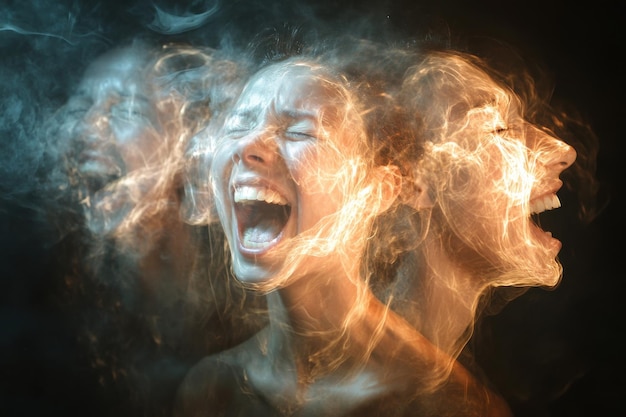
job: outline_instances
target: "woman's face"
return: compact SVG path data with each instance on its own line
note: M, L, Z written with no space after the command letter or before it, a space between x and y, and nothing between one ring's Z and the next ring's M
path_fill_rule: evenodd
M235 274L241 282L262 282L273 276L283 265L296 237L306 232L317 237L322 233L324 220L339 210L345 199L345 175L347 161L355 161L360 152L357 146L358 124L349 120L348 101L343 89L328 79L323 72L310 65L288 62L270 66L254 76L243 90L215 143L211 173L219 217L230 244Z
M576 154L573 148L545 131L529 123L523 118L522 105L516 96L500 87L485 74L473 67L460 65L458 74L464 74L465 90L456 88L454 94L467 93L459 96L459 100L448 98L448 104L457 104L471 96L480 97L479 105L464 105L456 108L466 109L457 115L452 105L448 123L439 140L433 140L427 153L425 172L434 191L437 209L433 211L433 220L442 225L442 241L459 265L465 265L476 273L502 285L532 284L537 285L555 285L560 278L561 269L556 259L561 243L539 227L532 218L542 212L560 207L557 192L563 184L559 175L575 161Z
M65 108L65 126L71 139L73 159L77 166L78 174L89 183L93 192L130 172L146 166L154 155L159 143L159 120L151 92L145 77L146 52L129 47L111 51L100 57L90 65L84 74L76 93L70 99Z

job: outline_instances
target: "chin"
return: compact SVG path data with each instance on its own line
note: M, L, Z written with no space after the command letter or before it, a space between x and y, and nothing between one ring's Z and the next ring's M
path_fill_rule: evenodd
M277 281L278 271L275 271L274 268L264 266L245 260L235 257L232 258L233 266L232 268L235 279L245 287L271 289L278 286Z
M547 247L539 246L534 246L533 248L523 252L518 252L507 260L502 266L501 273L494 283L494 286L544 287L554 287L560 282L562 275L562 266L558 260Z

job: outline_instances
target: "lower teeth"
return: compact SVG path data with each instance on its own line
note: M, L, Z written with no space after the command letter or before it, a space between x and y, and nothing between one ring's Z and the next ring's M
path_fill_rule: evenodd
M262 236L263 234L254 229L246 229L243 234L243 243L245 247L255 249L268 247L271 243L274 237L270 237L266 236Z
M244 241L243 242L245 247L253 249L265 248L265 247L269 246L269 242L259 242L249 241L244 239Z

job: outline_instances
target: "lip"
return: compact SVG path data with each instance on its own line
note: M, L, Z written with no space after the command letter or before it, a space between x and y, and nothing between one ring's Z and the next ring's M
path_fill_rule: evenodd
M543 243L544 247L548 247L552 257L553 256L556 256L561 249L562 245L561 241L553 237L551 232L543 229L531 220L530 225L531 232L534 236L536 240Z
M101 151L90 149L81 152L78 156L78 160L81 165L85 165L94 162L106 167L120 169L119 165L115 162L115 158L106 154Z
M232 206L233 230L233 234L236 238L237 246L238 250L243 257L256 259L268 253L281 244L286 239L287 235L286 231L289 229L292 222L293 212L293 200L283 188L274 183L263 178L255 177L239 177L232 181L229 187L229 196ZM263 243L262 247L251 247L244 245L243 238L243 226L240 221L238 203L235 203L235 190L241 187L267 188L279 194L287 200L287 204L290 206L292 211L286 221L279 233L271 240Z
M247 258L252 258L256 259L262 256L274 248L279 245L283 238L284 234L282 230L274 239L267 243L264 247L260 248L252 248L244 246L242 240L241 231L237 229L237 247L240 254Z
M531 194L530 202L543 198L550 195L556 195L561 188L564 183L559 179L552 180L548 185L539 188L539 190L532 193Z
M562 244L559 240L553 237L551 231L544 230L540 225L530 218L531 215L537 216L544 212L551 210L560 208L560 200L558 206L545 209L538 213L529 215L529 221L533 235L541 242L552 249L554 256L560 251ZM552 181L549 187L543 187L541 191L532 197L529 202L529 208L536 207L536 202L546 199L556 198L558 202L557 192L561 189L563 182L559 179Z

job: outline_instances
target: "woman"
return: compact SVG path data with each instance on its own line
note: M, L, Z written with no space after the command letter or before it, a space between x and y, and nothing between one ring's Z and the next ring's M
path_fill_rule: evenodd
M260 69L247 83L218 134L212 138L210 176L215 207L230 250L233 274L243 286L267 294L269 325L238 347L205 358L189 372L179 390L178 415L253 416L475 415L488 416L510 416L508 406L497 395L373 295L368 282L378 278L368 271L364 257L369 240L377 239L373 221L398 205L406 163L392 164L388 134L398 133L394 123L404 117L388 93L376 89L377 84L359 74L348 79L337 69L344 68L328 55L321 58L293 57Z
M416 252L415 269L404 271L398 282L407 303L401 308L423 334L440 348L456 357L469 339L479 304L490 288L505 286L523 288L534 286L553 287L560 282L562 268L557 258L562 243L538 226L538 215L545 211L560 208L557 193L563 184L560 174L575 162L576 151L545 128L531 124L526 118L528 105L485 67L483 62L473 55L449 52L430 52L420 64L408 71L402 90L402 103L415 116L410 118L425 141L424 155L414 167L403 201L418 211L419 247Z
M185 223L181 217L183 189L183 161L190 137L235 96L242 78L238 64L209 48L197 48L182 44L164 44L138 37L101 55L87 67L76 89L56 118L54 150L63 150L64 163L54 169L65 169L66 191L71 195L64 210L76 210L76 215L64 226L72 229L57 250L67 257L64 271L70 294L79 303L81 340L88 346L90 363L96 368L100 381L108 388L119 389L132 406L155 415L170 414L172 395L187 367L209 352L230 346L230 338L221 337L223 324L217 316L216 303L200 303L189 288L208 279L201 251L206 243L206 231ZM67 218L59 215L53 221Z

